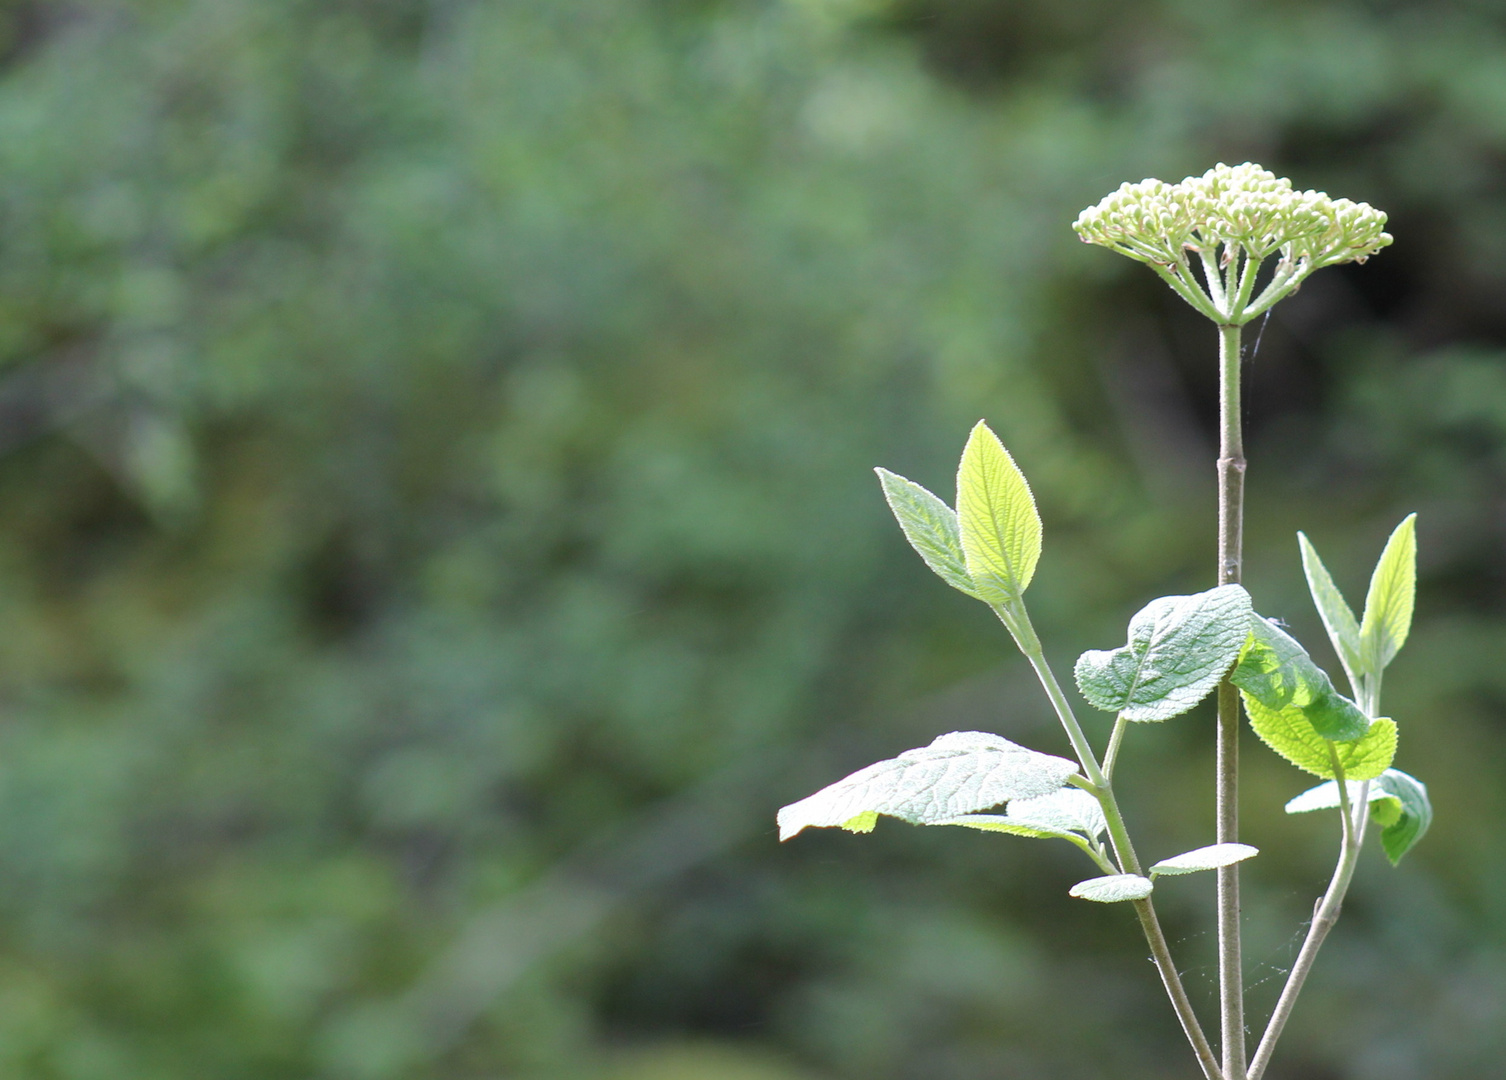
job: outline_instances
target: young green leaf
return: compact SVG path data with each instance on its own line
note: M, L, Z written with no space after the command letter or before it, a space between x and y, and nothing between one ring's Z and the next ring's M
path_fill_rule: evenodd
M1242 692L1244 705L1252 727L1261 740L1275 752L1299 768L1324 778L1333 779L1335 774L1329 751L1330 741L1319 735L1301 708L1294 704L1278 709L1269 708L1247 692ZM1360 739L1333 743L1347 778L1359 780L1376 778L1389 767L1396 751L1396 725L1390 718L1379 718L1370 723L1368 732Z
M1161 875L1183 875L1228 866L1257 855L1258 849L1249 845L1237 843L1220 843L1192 850L1156 863L1150 868L1151 878Z
M1313 545L1303 533L1299 532L1298 537L1304 571L1311 595L1347 677L1351 688L1358 694L1359 677L1364 668L1360 643L1360 624L1335 584Z
M1148 897L1154 889L1153 881L1142 876L1131 874L1117 874L1089 879L1078 883L1068 891L1071 896L1104 903L1139 900Z
M973 429L962 456L957 479L957 509L965 567L978 597L990 603L1006 603L1018 600L1030 583L1041 551L1041 523L1029 485L1007 451L982 420Z
M1390 536L1372 576L1360 628L1360 650L1367 673L1376 675L1390 663L1408 636L1413 612L1416 581L1415 513L1406 517Z
M1385 819L1377 818L1384 827L1381 836L1382 845L1393 867L1421 839L1431 825L1433 812L1425 785L1408 774L1394 769L1387 769L1374 784L1395 802Z
M1152 601L1130 620L1127 645L1111 651L1090 650L1081 655L1074 670L1081 693L1095 708L1121 713L1131 721L1161 721L1185 712L1200 702L1228 672L1248 638L1251 613L1250 597L1240 585L1230 584L1190 596L1168 596Z
M920 485L882 468L876 468L886 500L909 542L930 568L951 586L971 596L979 596L966 569L957 515L944 501Z
M1298 709L1320 737L1335 741L1350 741L1363 737L1370 728L1370 720L1358 706L1335 690L1329 677L1312 660L1300 644L1269 620L1256 615L1251 621L1251 633L1229 681L1270 710Z
M953 732L939 737L926 747L914 749L867 767L778 812L781 840L789 839L807 827L873 827L868 814L884 814L917 824L935 823L993 807L1013 799L1043 795L1060 789L1077 770L1075 762L1030 750L996 735L978 732Z

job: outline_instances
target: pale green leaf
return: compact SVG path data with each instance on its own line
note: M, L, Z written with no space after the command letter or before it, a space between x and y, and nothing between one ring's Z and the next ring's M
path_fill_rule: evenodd
M1370 720L1357 705L1336 691L1326 673L1314 663L1300 644L1271 621L1257 615L1251 621L1251 634L1229 679L1246 694L1271 710L1298 709L1321 737L1337 741L1348 741L1363 737L1369 729Z
M1068 891L1071 896L1104 903L1139 900L1150 896L1155 886L1151 880L1143 876L1131 874L1118 874L1089 879L1078 883Z
M1365 736L1355 741L1331 742L1319 735L1300 707L1290 703L1283 709L1271 709L1245 691L1242 696L1253 731L1275 752L1299 768L1324 778L1336 778L1329 747L1335 748L1347 778L1361 780L1374 778L1384 772L1394 758L1397 743L1395 722L1388 718L1373 720Z
M851 832L864 834L872 832L876 826L878 815L872 811L865 811L842 823L841 828Z
M1288 801L1285 805L1285 813L1298 814L1339 808L1341 804L1336 780L1330 780L1306 791ZM1395 799L1372 782L1369 789L1368 798L1371 803L1390 801ZM1347 780L1348 794L1351 803L1357 800L1364 785L1362 781Z
M1401 858L1421 839L1431 825L1433 813L1426 785L1405 773L1394 769L1389 769L1374 783L1399 804L1399 811L1382 823L1381 843L1392 865L1398 864Z
M1098 709L1119 713L1133 721L1161 721L1185 712L1197 705L1219 682L1234 663L1246 641L1252 613L1249 596L1241 586L1232 584L1188 596L1167 596L1151 602L1130 620L1127 645L1114 650L1084 652L1077 662L1075 673L1082 695Z
M917 824L931 824L997 806L1013 799L1040 796L1060 789L1077 770L1077 763L1027 749L996 735L977 732L956 732L938 737L930 745L869 766L778 812L781 840L788 839L807 827L847 826L851 822L863 822L867 813L888 815Z
M1007 451L982 420L973 429L962 456L957 479L957 510L966 571L979 598L998 605L1018 600L1029 585L1041 552L1041 523L1029 485Z
M1003 815L971 814L941 821L928 823L934 825L959 826L985 831L996 832L1025 837L1036 838L1065 839L1079 843L1081 838L1072 832L1034 827L1016 822Z
M1415 513L1406 517L1390 536L1372 576L1360 629L1361 654L1368 674L1377 674L1389 664L1406 640L1412 620L1416 583Z
M1220 843L1192 850L1156 863L1150 869L1152 878L1161 875L1181 875L1224 867L1258 855L1258 849L1249 845L1237 843Z
M1351 688L1358 692L1360 674L1364 669L1360 644L1360 625L1352 610L1336 586L1313 545L1303 533L1299 532L1298 537L1304 571L1312 598L1346 674Z
M882 468L876 468L886 500L909 542L930 568L951 586L971 596L979 597L966 568L957 515L944 501L920 485Z

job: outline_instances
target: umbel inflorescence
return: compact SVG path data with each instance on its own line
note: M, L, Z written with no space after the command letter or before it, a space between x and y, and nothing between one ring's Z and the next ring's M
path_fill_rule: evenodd
M1366 203L1331 198L1323 192L1295 190L1291 181L1251 163L1234 166L1219 164L1202 175L1172 185L1153 178L1126 184L1080 214L1073 227L1083 241L1104 246L1149 265L1187 302L1222 325L1243 325L1289 294L1315 269L1351 261L1361 262L1393 241L1385 229L1387 216ZM1270 256L1280 255L1268 279L1260 281L1260 268ZM1201 281L1190 263L1195 255L1202 268Z

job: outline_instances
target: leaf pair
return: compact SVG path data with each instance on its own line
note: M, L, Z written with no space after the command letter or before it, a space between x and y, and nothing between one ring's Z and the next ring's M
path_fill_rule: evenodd
M1407 516L1393 531L1372 574L1362 619L1357 620L1306 535L1298 534L1304 570L1314 602L1355 693L1359 693L1366 680L1374 680L1391 661L1408 638L1413 613L1416 582L1415 513Z
M1142 899L1150 895L1154 888L1154 878L1164 875L1182 875L1220 868L1253 857L1259 850L1249 845L1234 843L1221 843L1193 850L1156 863L1150 869L1149 876L1130 874L1114 874L1079 882L1069 890L1069 895L1098 902L1117 902Z
M957 475L957 510L920 485L882 468L876 469L888 503L908 540L930 568L954 588L994 606L1017 603L1031 581L1040 555L1042 538L1041 521L1028 483L995 434L981 420L973 429L964 450Z
M1382 826L1381 844L1393 866L1421 839L1431 825L1433 813L1425 785L1408 774L1394 769L1387 769L1369 786L1368 797L1371 818ZM1295 797L1286 804L1286 813L1293 814L1339 808L1341 804L1336 781L1330 780ZM1351 780L1347 785L1350 802L1358 800L1367 785Z

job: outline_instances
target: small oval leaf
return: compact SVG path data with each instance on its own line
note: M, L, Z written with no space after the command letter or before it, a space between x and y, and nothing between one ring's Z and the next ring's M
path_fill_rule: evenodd
M1154 890L1154 883L1146 877L1132 874L1118 874L1089 879L1078 883L1069 890L1069 896L1105 903L1139 900L1148 897Z
M1220 843L1192 850L1156 863L1150 868L1152 877L1163 875L1181 875L1216 869L1242 861L1258 854L1258 849L1249 845L1238 843Z

